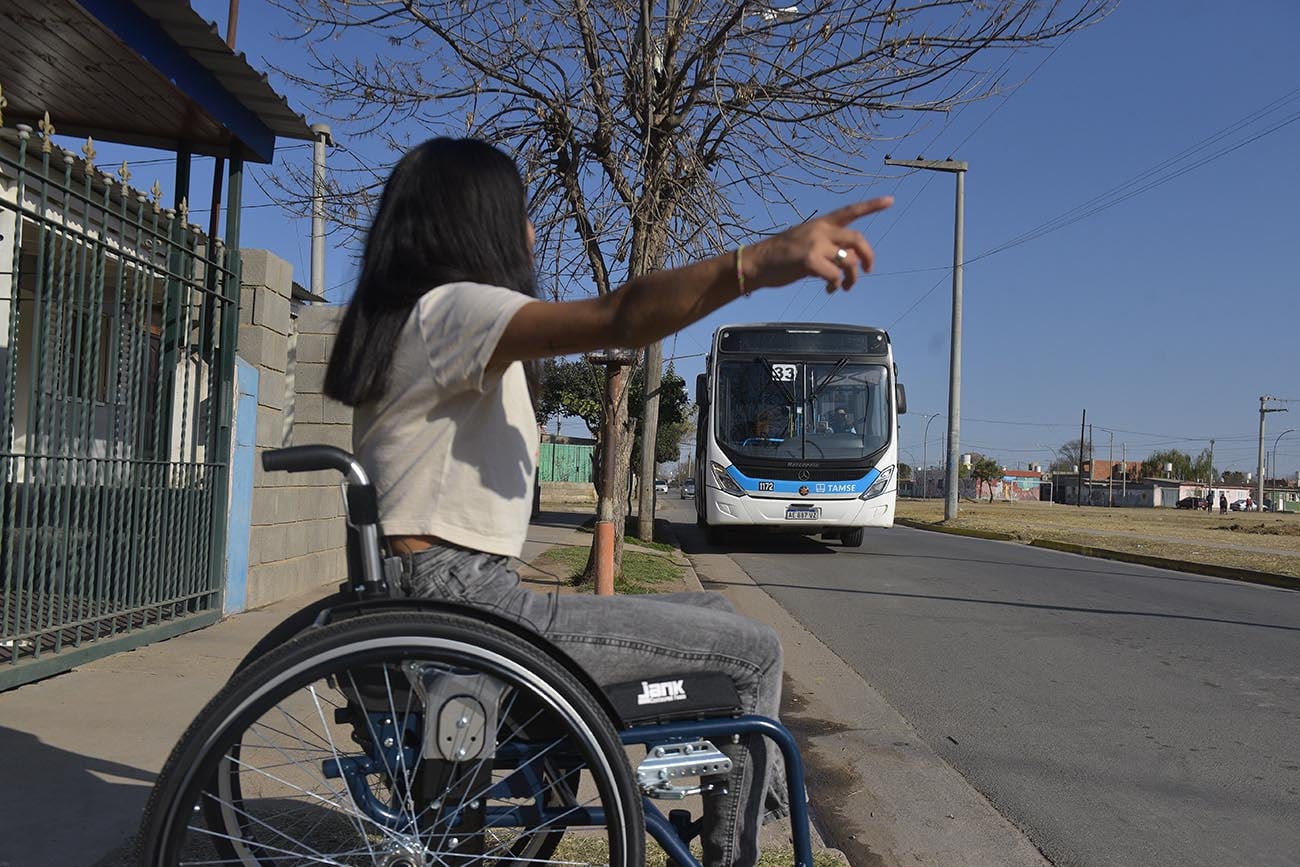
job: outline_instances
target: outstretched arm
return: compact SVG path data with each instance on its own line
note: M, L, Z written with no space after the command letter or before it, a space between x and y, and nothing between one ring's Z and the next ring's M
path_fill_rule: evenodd
M488 366L499 369L517 360L529 360L610 348L640 347L673 333L701 319L739 296L742 276L745 291L783 286L809 275L827 280L827 292L851 289L860 270L870 272L875 254L863 233L848 227L853 221L891 206L892 196L849 205L744 248L740 261L744 274L738 276L735 251L679 268L638 276L607 296L570 302L530 303L518 309L504 331Z

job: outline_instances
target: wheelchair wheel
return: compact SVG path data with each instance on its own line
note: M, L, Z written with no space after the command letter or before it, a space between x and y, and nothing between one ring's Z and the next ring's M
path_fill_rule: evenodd
M605 713L579 682L539 647L506 631L456 613L370 614L316 629L269 653L240 673L211 701L173 750L151 795L141 839L142 864L154 865L225 863L252 865L334 864L409 867L520 864L558 857L567 862L643 867L645 818L625 753Z

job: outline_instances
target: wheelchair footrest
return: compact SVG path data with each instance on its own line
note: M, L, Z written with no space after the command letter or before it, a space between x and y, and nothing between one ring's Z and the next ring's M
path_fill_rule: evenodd
M687 742L669 743L649 746L645 759L637 766L636 773L637 781L644 795L658 799L677 800L705 791L708 787L704 785L685 787L676 785L674 781L682 779L726 774L732 770L732 761L707 739Z

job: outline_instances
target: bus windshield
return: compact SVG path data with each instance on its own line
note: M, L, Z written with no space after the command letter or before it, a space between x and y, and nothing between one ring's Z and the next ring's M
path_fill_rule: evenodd
M887 366L832 358L814 361L770 361L762 356L742 361L722 361L718 366L717 439L732 451L749 457L792 460L860 461L887 445L891 438Z

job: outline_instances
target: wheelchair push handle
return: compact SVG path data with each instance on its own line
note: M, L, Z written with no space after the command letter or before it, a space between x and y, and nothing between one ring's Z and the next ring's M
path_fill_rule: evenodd
M261 453L263 469L269 472L283 471L294 473L335 470L347 476L349 482L359 485L369 485L369 479L360 463L349 453L336 447L322 444L312 444L271 450Z
M337 447L321 444L310 444L266 451L261 454L262 466L266 472L284 471L294 473L335 470L347 477L344 489L345 518L350 529L348 546L349 572L364 583L357 588L376 592L387 586L383 565L384 553L376 493L365 470L353 455Z

